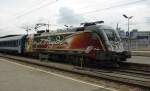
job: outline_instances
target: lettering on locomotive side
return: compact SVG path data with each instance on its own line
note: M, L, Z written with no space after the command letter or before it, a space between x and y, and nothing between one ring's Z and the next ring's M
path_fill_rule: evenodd
M63 35L54 35L52 36L48 36L48 39L49 43L57 44L63 40L64 40L64 39Z
M33 48L36 49L46 49L59 48L63 48L67 46L66 43L67 42L63 42L64 40L64 36L62 35L54 35L50 36L38 37L34 39Z

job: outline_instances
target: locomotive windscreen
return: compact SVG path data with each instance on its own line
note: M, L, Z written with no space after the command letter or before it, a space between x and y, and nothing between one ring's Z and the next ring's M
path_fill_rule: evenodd
M105 32L107 36L110 41L120 41L120 38L119 37L115 31L116 30L110 29L104 29L104 33Z

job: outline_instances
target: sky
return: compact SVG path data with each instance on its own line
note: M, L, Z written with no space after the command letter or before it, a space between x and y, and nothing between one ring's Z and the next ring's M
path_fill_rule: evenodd
M90 22L102 20L106 23L103 24L110 26L114 28L116 28L117 24L122 29L126 31L127 31L127 19L122 16L124 13L128 16L133 16L133 17L130 21L130 30L134 29L138 29L140 31L150 31L150 0L0 0L0 36L12 34L24 34L27 32L22 28L25 27L30 26L35 27L33 26L37 23L49 23L50 25L50 29L54 29L63 27L64 25L73 26L79 26L80 24L81 23L86 22ZM30 31L31 34L35 31Z

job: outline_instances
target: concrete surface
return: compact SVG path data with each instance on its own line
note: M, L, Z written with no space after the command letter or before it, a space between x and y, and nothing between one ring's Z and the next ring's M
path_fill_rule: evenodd
M132 56L141 56L150 57L150 51L132 51L131 55L132 53Z
M93 83L88 83L77 80L72 78L67 78L69 77L62 76L58 74L48 72L40 70L39 70L35 68L34 69L30 67L22 65L20 65L17 63L12 62L8 61L5 59L0 58L0 91L114 91L114 90L107 88L107 89L102 87L102 86L91 84Z
M129 62L135 63L146 64L150 64L150 57L140 56L132 56L132 58L130 58L126 61Z

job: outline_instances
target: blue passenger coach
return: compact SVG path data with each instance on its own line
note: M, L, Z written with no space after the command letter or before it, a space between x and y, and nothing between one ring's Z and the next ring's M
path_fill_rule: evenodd
M25 36L27 35L9 35L7 36L0 37L0 51L2 52L13 53L11 52L16 53L20 53L18 54L23 53L25 41Z

